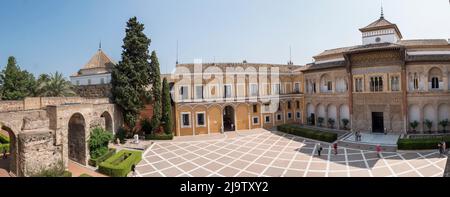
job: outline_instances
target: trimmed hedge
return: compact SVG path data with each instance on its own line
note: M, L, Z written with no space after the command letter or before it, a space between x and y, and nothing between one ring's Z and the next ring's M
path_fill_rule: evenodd
M82 174L78 177L93 177L91 175L83 173L84 174Z
M338 136L336 133L329 132L320 130L316 130L304 128L294 125L281 125L277 127L279 131L290 134L307 138L322 141L331 143L337 140Z
M112 148L111 147L108 151L108 152L101 156L97 158L93 159L89 159L88 164L94 167L95 167L112 156L116 153L116 149Z
M2 155L5 148L8 153L10 150L10 144L0 144L0 155L1 153Z
M131 170L132 166L137 164L141 161L142 157L142 152L138 151L122 150L116 154L111 157L105 161L99 164L99 172L100 172L106 175L114 177L126 177Z
M173 134L149 134L145 136L145 139L148 140L172 140L173 138Z
M10 143L10 141L9 137L2 134L0 134L0 144L6 144Z
M450 142L450 136L446 136L448 137L440 138L429 138L409 139L399 139L397 143L398 149L401 150L424 150L437 149L438 147L438 143L442 142L444 140L448 145Z

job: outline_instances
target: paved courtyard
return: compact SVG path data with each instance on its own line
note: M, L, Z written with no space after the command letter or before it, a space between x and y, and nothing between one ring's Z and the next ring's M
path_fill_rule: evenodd
M440 157L438 151L414 152L382 153L382 157L378 158L375 152L343 148L339 148L337 156L327 144L321 144L324 148L321 157L317 155L316 142L285 134L273 133L263 130L259 130L248 133L234 133L222 138L201 140L177 140L170 142L156 142L145 151L143 159L137 167L138 176L147 177L270 177L405 177L443 177L444 169L448 158Z

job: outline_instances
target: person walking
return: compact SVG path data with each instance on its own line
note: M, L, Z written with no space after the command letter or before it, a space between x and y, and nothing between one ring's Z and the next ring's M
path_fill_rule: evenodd
M334 143L333 146L335 155L339 154L338 153L338 147L337 143Z
M381 145L377 144L379 145L376 145L376 150L378 158L381 158L381 152L382 150Z
M444 141L442 141L442 146L443 154L446 154L446 142Z
M133 164L131 168L132 172L132 177L136 177L137 173L136 175L136 169L135 171L136 166Z
M438 144L438 148L440 156L441 158L443 153L442 148L442 144L440 141Z
M320 143L319 142L317 149L319 158L321 155L321 153L323 149Z

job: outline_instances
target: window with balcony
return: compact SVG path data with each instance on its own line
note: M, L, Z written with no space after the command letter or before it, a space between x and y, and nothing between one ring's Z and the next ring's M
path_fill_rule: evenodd
M258 111L257 105L255 103L253 106L253 113L257 113Z
M290 109L291 109L291 101L288 101L287 104L287 108Z
M196 94L195 92L196 97L194 98L199 99L203 99L204 97L203 90L203 86L201 85L196 86L196 90L195 88Z
M355 81L355 91L358 92L363 92L363 79L361 78L356 78Z
M296 101L296 105L297 109L300 109L300 102L298 101Z
M300 83L295 83L294 86L294 93L298 93L296 94L300 93Z
M333 82L329 81L327 83L327 91L330 92L332 91L332 83Z
M180 86L179 92L181 100L187 100L188 98L188 86Z
M250 96L254 97L258 96L258 84L250 84Z
M231 98L232 94L232 89L231 85L224 85L224 98Z
M419 88L419 79L417 75L417 73L414 74L413 83L413 88L414 90L418 90Z
M439 78L437 77L433 77L432 80L432 85L431 89L439 89L440 88L439 85Z
M280 93L281 85L279 84L273 84L272 87L272 95L279 95Z

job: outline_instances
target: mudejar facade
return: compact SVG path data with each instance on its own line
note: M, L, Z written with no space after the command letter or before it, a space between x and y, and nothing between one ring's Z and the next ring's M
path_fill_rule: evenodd
M336 129L344 129L365 132L402 134L412 132L424 133L444 131L445 122L450 118L450 45L448 40L440 39L408 40L404 39L397 25L390 22L382 15L379 19L360 30L362 34L362 45L326 50L314 57L314 62L304 66L257 64L208 64L194 71L195 64L178 65L173 93L175 103L176 135L195 135L256 128L271 128L277 125L289 123L305 124ZM218 95L212 96L216 90Z

